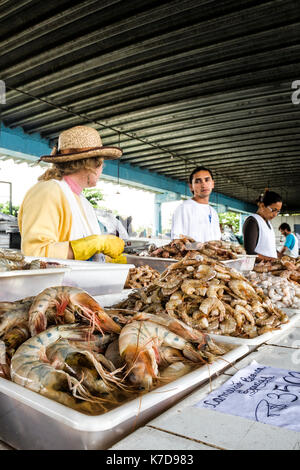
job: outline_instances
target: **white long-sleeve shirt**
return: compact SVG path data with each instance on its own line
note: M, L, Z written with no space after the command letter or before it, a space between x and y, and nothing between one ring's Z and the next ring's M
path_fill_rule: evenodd
M204 242L212 240L221 240L221 234L218 215L214 208L213 208L208 204L204 204L198 203L192 199L185 200L176 209L173 215L172 222L171 237L172 239L179 238L180 235L188 236L194 239L195 241Z

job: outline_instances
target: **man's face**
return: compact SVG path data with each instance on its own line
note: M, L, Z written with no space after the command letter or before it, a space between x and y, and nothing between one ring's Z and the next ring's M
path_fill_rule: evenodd
M190 189L193 193L195 198L196 197L203 198L209 197L214 187L214 181L211 176L209 172L204 170L201 170L193 175L192 184L189 184Z
M280 229L281 234L285 236L287 235L287 230L286 229L282 230L284 229Z

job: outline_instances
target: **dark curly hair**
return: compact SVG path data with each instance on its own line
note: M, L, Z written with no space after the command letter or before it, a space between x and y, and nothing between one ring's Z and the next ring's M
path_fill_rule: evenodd
M265 193L260 194L260 195L256 201L258 203L263 203L265 207L267 207L274 203L281 202L282 202L282 197L277 193L267 189L263 192Z

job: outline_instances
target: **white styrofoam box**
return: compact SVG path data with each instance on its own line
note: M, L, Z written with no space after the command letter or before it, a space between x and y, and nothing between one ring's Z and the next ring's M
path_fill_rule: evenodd
M166 269L168 268L170 264L178 262L179 260L168 258L162 258L146 256L141 256L128 254L126 255L127 259L127 262L132 264L136 267L147 265L161 273Z
M106 449L151 419L157 416L214 375L247 354L249 350L246 345L231 344L229 352L208 366L204 365L180 378L136 398L104 414L96 416L89 416L58 403L8 380L0 378L0 439L17 449L26 450L85 450Z
M53 258L45 258L25 257L26 261L31 261L35 259L39 259L46 262L56 262L68 267L69 269L65 274L62 285L78 287L86 291L91 295L99 295L113 293L118 293L122 291L130 268L134 268L134 265L128 264L101 263L95 262L59 259Z
M65 275L69 272L69 268L65 267L60 268L35 269L29 270L19 270L0 272L0 301L15 301L31 296L35 296L48 287L57 286L61 286Z

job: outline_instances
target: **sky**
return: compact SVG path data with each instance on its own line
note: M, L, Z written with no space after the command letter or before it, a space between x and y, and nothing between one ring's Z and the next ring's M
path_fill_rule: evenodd
M100 179L96 186L103 192L104 200L100 202L100 206L113 211L116 210L121 217L125 218L131 215L133 219L132 224L134 231L139 231L141 227L146 227L153 231L154 225L154 201L155 193L138 189L126 187L115 183L111 183ZM0 182L12 182L12 201L13 205L20 205L27 190L36 183L39 176L45 171L45 167L35 166L29 166L26 162L18 164L11 159L7 160L0 160ZM172 214L180 201L176 201L162 204L162 227L166 229L170 229L170 223ZM0 183L0 203L4 203L9 200L9 184Z

